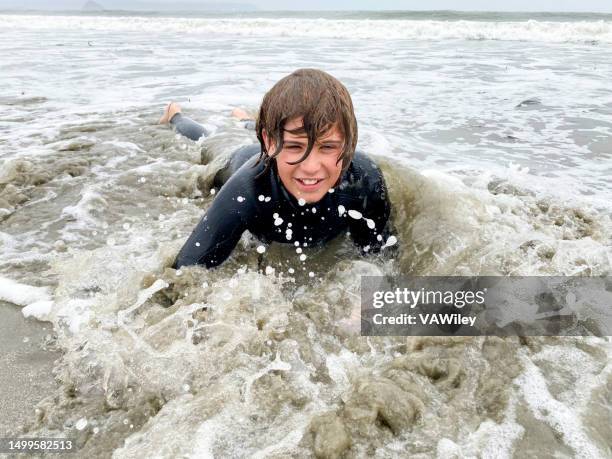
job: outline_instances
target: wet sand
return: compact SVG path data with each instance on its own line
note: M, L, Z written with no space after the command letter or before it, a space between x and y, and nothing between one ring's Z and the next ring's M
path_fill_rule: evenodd
M17 432L20 426L33 418L33 412L37 403L49 394L55 391L57 386L52 373L53 363L62 353L44 349L45 337L52 334L52 324L29 319L25 319L21 313L21 307L5 302L0 302L0 346L1 352L0 359L0 437Z

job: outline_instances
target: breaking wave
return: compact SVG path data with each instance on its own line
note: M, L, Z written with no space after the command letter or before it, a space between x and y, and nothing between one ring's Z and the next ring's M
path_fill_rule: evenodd
M427 40L452 40L456 39L471 40L531 41L561 43L612 43L612 22L605 20L577 21L548 21L538 20L514 21L484 21L462 20L453 21L398 19L375 19L251 18L205 18L149 17L127 16L120 17L100 16L62 16L4 15L0 18L0 29L38 30L43 29L81 30L107 32L144 32L154 34L169 32L179 32L183 34L234 35L257 37L283 37L388 39Z

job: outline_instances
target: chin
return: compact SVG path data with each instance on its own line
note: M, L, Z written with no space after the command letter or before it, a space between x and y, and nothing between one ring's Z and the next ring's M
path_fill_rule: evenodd
M320 201L325 196L326 192L325 190L325 192L321 192L310 194L303 194L302 196L304 200L308 203L312 204Z

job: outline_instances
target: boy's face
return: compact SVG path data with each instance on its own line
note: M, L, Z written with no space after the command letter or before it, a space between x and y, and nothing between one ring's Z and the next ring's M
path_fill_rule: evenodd
M344 145L344 136L336 124L322 136L316 139L316 143L307 158L303 161L296 164L288 164L299 160L307 149L308 139L306 133L294 134L286 131L298 129L303 126L303 118L296 118L287 122L285 126L283 149L276 158L278 174L285 188L297 199L303 199L309 203L315 203L321 200L325 195L336 183L342 171L342 161L338 161ZM275 145L263 132L264 138L268 152L275 152Z

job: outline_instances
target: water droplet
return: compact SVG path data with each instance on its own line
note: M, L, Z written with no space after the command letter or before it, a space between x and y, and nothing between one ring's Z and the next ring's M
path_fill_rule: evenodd
M298 201L298 203L300 206L304 206L306 203L306 201L302 198L301 197Z
M299 258L301 262L302 261L305 261L307 257L306 256L305 254L301 254Z
M362 214L359 211L353 210L352 209L348 211L348 215L354 219L356 219L357 220L362 218Z
M258 253L263 254L266 250L266 249L263 245L259 245L256 250L257 250Z
M76 429L80 431L84 429L87 426L88 422L86 418L82 418L78 420L75 425Z
M382 247L389 247L395 245L397 242L397 238L394 236L390 236L387 240L384 246Z

